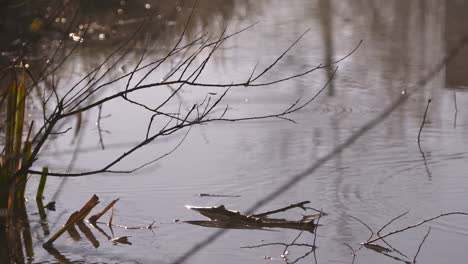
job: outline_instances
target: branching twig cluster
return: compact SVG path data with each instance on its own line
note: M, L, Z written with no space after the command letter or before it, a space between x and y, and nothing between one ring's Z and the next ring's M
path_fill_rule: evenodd
M306 100L299 98L283 111L271 114L232 118L227 116L229 105L223 105L223 100L231 89L238 87L245 87L266 86L280 83L309 74L319 69L330 67L346 58L354 52L360 44L346 56L328 65L319 65L285 77L272 80L262 81L264 75L274 69L287 53L303 38L307 31L299 37L271 63L256 74L256 66L246 81L226 83L208 82L199 82L199 78L214 55L224 42L252 27L252 25L233 33L227 35L227 28L215 39L213 35L203 34L183 44L186 37L186 31L191 21L192 13L188 18L185 28L172 48L161 58L143 65L146 47L132 71L121 76L104 82L105 78L128 53L131 49L121 52L133 42L136 33L143 30L145 23L120 46L111 53L105 60L76 83L68 87L56 87L54 76L55 69L51 71L51 75L43 74L35 78L34 87L43 85L42 94L42 108L43 121L32 138L33 147L29 160L22 165L15 176L25 173L36 174L42 174L42 172L31 168L34 162L38 159L41 150L51 136L59 136L67 133L70 128L60 129L65 123L76 117L80 120L81 116L95 109L99 110L98 117L99 143L104 149L103 131L100 125L102 106L107 103L122 98L128 103L139 107L143 110L151 113L146 130L146 135L136 144L101 168L82 172L48 172L49 176L73 177L91 175L99 173L129 173L142 168L170 154L178 147L180 143L171 151L150 161L129 170L117 170L113 169L117 164L143 147L160 138L166 137L196 125L214 122L231 122L272 118L282 119L294 122L289 115L302 109L311 103L327 86L333 76L324 85L314 96ZM207 92L204 99L200 102L195 102L186 110L180 109L176 112L167 111L167 106L179 96L182 89L186 88L205 87L223 89L221 93ZM131 98L130 95L149 89L157 89L161 87L170 87L171 93L157 105L150 105ZM171 64L170 71L162 72L165 77L158 82L143 84L151 74L163 71L165 65L178 58L179 63ZM104 90L121 80L126 80L126 84L124 89L102 96ZM40 80L48 80L53 78L47 88ZM116 61L107 68L103 67L109 62L112 57ZM141 77L136 78L136 73L147 72Z
M420 243L414 257L410 259L409 257L390 245L385 239L392 236L420 226L427 223L435 220L442 217L453 215L461 215L468 216L468 213L464 212L454 212L444 213L427 219L412 225L407 226L384 234L381 233L384 229L397 220L408 214L410 212L406 212L396 217L395 217L388 222L376 232L371 228L363 221L353 216L349 216L362 224L370 231L370 235L366 242L361 243L361 246L363 246L374 251L398 261L405 263L411 264L415 264L417 262L417 258L422 248L422 247L430 233L431 229L430 226L426 234ZM362 247L355 251L349 244L344 244L351 249L353 256L353 264L356 256L356 252L362 248ZM376 243L379 242L383 242L387 247L382 246Z

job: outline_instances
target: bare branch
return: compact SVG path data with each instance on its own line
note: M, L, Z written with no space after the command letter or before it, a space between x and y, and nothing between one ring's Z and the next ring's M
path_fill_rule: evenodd
M272 63L268 66L259 74L255 77L251 81L254 82L265 74L275 66L291 49L311 30L309 29L308 29L300 35L282 54ZM249 79L248 83L249 81L250 83L250 78Z

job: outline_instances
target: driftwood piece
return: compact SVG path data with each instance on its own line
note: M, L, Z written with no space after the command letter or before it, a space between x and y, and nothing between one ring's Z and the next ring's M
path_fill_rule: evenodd
M310 232L314 232L316 225L313 220L307 221L301 220L297 221L291 220L272 218L268 218L265 216L272 214L286 211L293 208L301 208L305 211L304 205L310 202L308 200L300 203L294 204L278 209L259 214L249 215L245 215L237 211L226 209L224 205L209 207L185 206L189 209L194 210L204 216L208 217L211 221L185 221L186 223L208 227L240 229L252 229L275 228L284 228L309 231Z

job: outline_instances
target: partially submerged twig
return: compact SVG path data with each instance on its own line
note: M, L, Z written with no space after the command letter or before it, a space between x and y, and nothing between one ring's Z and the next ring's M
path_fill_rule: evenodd
M426 117L428 112L429 106L432 100L430 99L428 99L427 105L425 110L423 118L418 134L417 141L420 148L420 138L422 130L426 121Z
M453 94L454 104L454 128L456 128L457 120L458 108L457 103L456 92L455 90Z
M241 196L239 195L229 195L217 194L201 193L196 196L201 197L234 197L232 198L236 197L236 198Z
M353 250L355 249L351 247L348 243L344 243L351 251L353 258L351 264L355 264L354 263L356 256L356 250Z
M321 209L319 216L317 220L317 227L314 233L313 247L313 251L315 264L317 264L318 263L316 254L316 250L317 246L316 248L317 233L317 229L319 225L320 220L323 215L323 209Z
M90 217L88 220L92 223L97 223L95 222L104 215L109 209L113 207L116 202L119 201L120 198L114 200L109 204L99 213Z
M415 224L381 235L380 232L386 227L396 220L407 214L409 212L406 212L392 219L381 228L378 232L374 232L368 225L361 220L355 217L350 216L363 224L366 228L370 230L371 235L366 242L361 243L361 245L376 252L380 253L386 256L405 263L416 263L416 259L419 254L424 243L429 235L431 229L429 228L426 234L423 239L419 245L416 253L412 260L411 260L405 255L393 247L385 241L385 238L389 237L402 232L415 228L424 224L445 216L454 215L463 215L468 216L468 213L464 212L452 212L441 214L437 216L427 219ZM393 252L395 252L409 260L406 260L402 259L391 254ZM391 248L387 248L375 243L379 241L383 242ZM353 251L353 255L356 252L350 247ZM373 238L375 234L377 237Z
M395 234L400 233L407 230L412 229L428 222L430 222L439 218L451 215L464 215L468 216L468 213L464 212L451 212L449 213L444 213L439 215L422 221L413 225L408 226L404 228L393 231L386 234L378 237L369 241L365 242L366 244L370 244L383 239L387 237L391 236Z
M119 227L124 229L133 230L143 230L145 229L152 230L154 225L156 221L153 221L152 223L146 226L128 226L116 224L110 224L113 226Z
M419 253L422 247L422 246L426 240L430 233L431 229L431 227L429 227L427 232L420 244L416 253L413 259L413 263L416 263L416 260Z
M111 215L109 219L108 226L110 226L111 228L113 219L114 213L114 207L112 207Z

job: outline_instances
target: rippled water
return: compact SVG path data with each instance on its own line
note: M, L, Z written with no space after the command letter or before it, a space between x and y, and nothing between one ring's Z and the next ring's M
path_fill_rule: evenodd
M269 63L307 29L312 29L267 79L288 75L318 64L344 57L363 39L362 45L352 56L341 62L331 87L305 109L291 116L297 123L277 119L229 123L215 123L194 127L179 149L154 165L131 174L107 174L63 180L59 178L50 179L46 191L52 195L61 183L63 187L57 198L57 211L47 216L55 231L69 216L95 193L105 204L119 197L113 222L134 226L143 226L157 220L154 231L114 229L116 236L131 235L132 245L113 245L97 233L101 246L95 250L87 239L75 242L65 236L54 244L66 258L77 263L171 263L215 230L173 221L203 219L200 215L186 209L184 205L210 206L223 204L229 208L244 211L282 185L291 177L305 170L351 136L401 96L402 92L410 89L442 60L465 29L458 31L452 28L454 23L468 25L468 20L456 17L456 10L468 7L464 2L419 1L357 2L295 0L291 1L254 1L247 17L229 20L230 31L260 21L258 25L228 42L205 72L204 80L228 82L245 79L258 61L261 66ZM259 212L310 199L312 207L325 210L329 215L321 219L318 231L316 256L318 263L352 263L352 254L346 243L356 249L368 238L368 230L349 215L357 217L376 230L405 211L411 211L387 230L404 227L444 212L468 211L467 142L468 78L452 73L454 65L448 65L424 87L418 87L407 101L373 129L286 192L268 202ZM98 168L142 138L149 116L131 106L123 107L121 100L103 108L103 115L112 115L102 120L106 150L100 151L95 112L87 118L74 169ZM230 230L189 259L186 263L244 263L281 262L282 246L272 246L249 249L239 247L274 242L289 243L298 235L298 231L276 229L265 231ZM305 77L269 87L232 89L226 99L231 114L241 116L282 111L299 97L311 98L327 80L327 71L322 70ZM466 217L452 216L427 224L433 228L417 259L422 263L462 263L467 257L468 230ZM52 168L67 169L77 142L59 138L49 148L47 155L38 165L47 164ZM172 137L150 145L123 162L118 168L132 167L170 150L185 135L179 132ZM388 242L412 259L427 229L423 227L389 238ZM362 248L357 254L357 263L395 263L393 259ZM428 98L432 98L426 124L421 134L423 156L418 148L417 137ZM185 89L181 94L183 100L190 101L208 90ZM34 263L55 263L47 253L37 250ZM160 97L161 91L145 91L140 100ZM237 195L241 197L197 197L199 193ZM312 234L302 234L299 243L312 243L314 238ZM291 259L305 253L302 248L290 248ZM455 68L468 69L466 55ZM282 214L292 219L301 215L299 211ZM77 57L75 63L85 63L90 57ZM310 254L301 263L311 263L315 258Z

